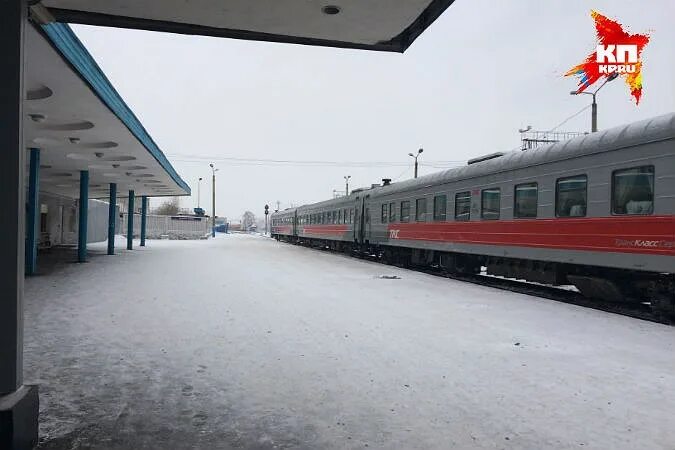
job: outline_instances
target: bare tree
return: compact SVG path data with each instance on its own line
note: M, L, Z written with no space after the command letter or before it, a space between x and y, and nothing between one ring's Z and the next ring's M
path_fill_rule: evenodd
M178 197L172 197L167 200L154 210L155 214L160 215L178 215L180 208L179 201Z
M242 217L242 228L244 231L248 231L251 227L252 226L256 224L256 219L254 214L250 211L246 211Z

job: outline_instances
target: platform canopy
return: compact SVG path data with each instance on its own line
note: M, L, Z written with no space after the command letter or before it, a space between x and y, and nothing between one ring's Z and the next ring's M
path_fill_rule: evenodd
M57 21L64 22L139 29L242 39L398 52L402 52L452 4L453 0L198 0L42 0L43 4Z
M26 148L37 148L41 150L40 191L70 198L78 198L80 171L89 171L89 197L94 198L108 198L110 183L116 183L121 197L129 190L134 190L136 195L159 196L178 196L190 194L190 188L180 177L152 138L115 89L68 25L57 23L26 26L26 55L24 72L26 92L24 107L24 143Z

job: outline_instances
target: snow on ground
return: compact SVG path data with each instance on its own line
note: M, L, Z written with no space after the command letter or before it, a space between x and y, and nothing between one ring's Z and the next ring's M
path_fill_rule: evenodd
M377 264L246 235L221 235L214 241L149 241L147 247L109 257L102 254L104 246L93 246L91 262L83 265L64 263L26 282L25 382L41 385L41 449L107 449L344 448L573 449L675 449L675 328ZM381 275L396 275L402 279L381 279Z

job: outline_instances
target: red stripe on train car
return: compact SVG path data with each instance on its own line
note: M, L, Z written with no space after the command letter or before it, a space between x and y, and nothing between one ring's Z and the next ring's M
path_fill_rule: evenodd
M312 225L310 226L304 226L303 231L305 234L337 236L343 235L349 231L349 225Z
M272 233L285 234L292 234L292 226L273 226L272 229Z
M402 223L388 224L389 240L411 240L441 242L515 246L594 251L604 251L675 256L675 216L577 218L454 222Z

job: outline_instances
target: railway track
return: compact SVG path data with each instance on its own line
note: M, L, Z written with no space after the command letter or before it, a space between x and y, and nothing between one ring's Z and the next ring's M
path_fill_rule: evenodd
M662 314L655 312L647 302L636 301L628 303L612 303L589 299L577 292L549 285L538 284L512 279L479 274L466 274L450 273L438 267L412 266L405 266L396 265L397 267L425 273L432 275L522 294L575 305L652 322L668 325L675 325L675 317ZM338 253L361 259L367 260L386 265L394 265L384 261L376 255L366 255L353 251L349 253ZM304 246L311 249L335 252L328 248L320 248Z
M534 284L528 282L504 278L498 278L486 275L463 275L451 274L430 270L423 270L423 272L457 280L494 288L546 299L585 307L648 321L669 325L675 324L673 318L654 312L650 305L638 302L625 304L605 302L589 299L577 292L564 289L553 286Z

